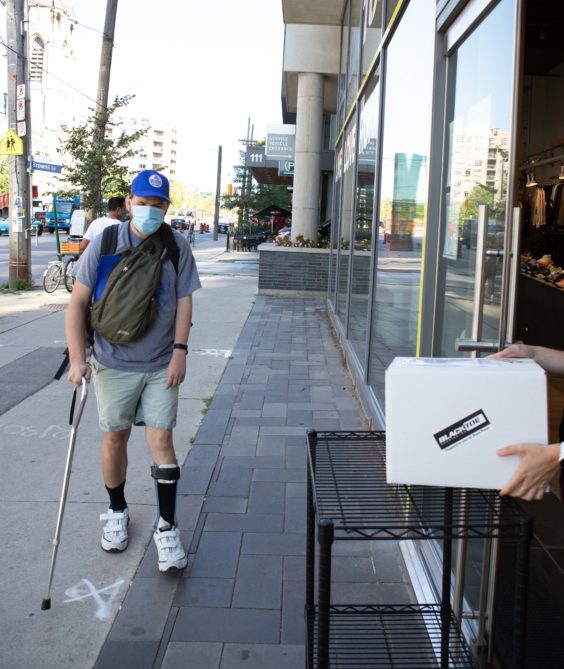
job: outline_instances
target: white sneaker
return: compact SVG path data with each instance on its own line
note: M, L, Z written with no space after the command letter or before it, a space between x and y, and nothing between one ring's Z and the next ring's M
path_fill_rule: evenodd
M157 548L158 556L158 567L160 572L166 572L173 569L180 570L184 569L187 565L187 557L181 542L179 530L176 526L169 526L164 528L155 530L153 537Z
M101 545L102 549L108 552L120 552L125 550L128 545L128 533L129 515L127 508L122 511L116 512L109 508L107 513L100 515L100 520L106 520L101 540Z

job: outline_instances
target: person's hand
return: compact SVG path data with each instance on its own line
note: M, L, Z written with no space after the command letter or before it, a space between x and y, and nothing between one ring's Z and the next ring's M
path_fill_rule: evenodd
M80 363L71 363L68 374L68 381L72 384L74 388L78 388L82 383L82 379L85 378L90 382L91 375L91 371L90 366L85 362Z
M533 346L522 344L513 344L496 353L490 355L485 357L492 359L499 359L522 358L534 358L535 354L535 347Z
M546 487L559 471L559 461L560 447L556 444L549 445L535 444L517 444L499 449L496 454L503 457L514 455L519 455L521 459L520 465L511 479L500 492L502 496L509 495L529 501L542 499L545 493Z
M173 352L172 357L167 370L167 380L165 388L170 389L180 385L184 380L186 372L187 356L183 350L179 349L175 349Z

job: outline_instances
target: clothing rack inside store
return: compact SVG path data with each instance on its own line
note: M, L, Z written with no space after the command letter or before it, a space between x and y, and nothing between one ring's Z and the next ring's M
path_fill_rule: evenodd
M520 172L527 173L539 167L559 163L564 163L564 150L559 151L556 155L551 149L537 154L538 158L531 158L519 168ZM548 152L553 154L547 157Z

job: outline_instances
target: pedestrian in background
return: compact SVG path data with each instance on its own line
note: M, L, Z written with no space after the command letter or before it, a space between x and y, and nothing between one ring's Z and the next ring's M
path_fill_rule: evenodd
M83 253L86 249L93 238L102 232L106 227L120 222L125 211L125 197L113 197L108 200L108 212L107 216L100 217L92 221L84 234L79 246L79 253Z
M163 257L155 320L140 338L126 344L112 344L95 332L92 357L87 363L85 347L85 317L95 285L103 235L95 236L76 266L76 280L67 313L66 330L70 362L69 380L75 387L92 375L96 391L100 426L103 432L101 452L102 471L110 502L108 512L99 517L106 521L101 540L103 551L120 552L128 547L129 510L125 498L125 487L128 458L127 447L133 425L144 426L146 439L154 464L150 473L156 481L158 509L153 535L158 553L158 567L161 572L186 567L187 560L176 522L176 488L180 474L173 443L173 429L176 423L179 386L185 378L188 349L187 345L192 319L192 293L201 286L190 247L184 237L170 228L170 233L179 249L177 268L167 254ZM121 223L118 232L116 252L125 247L136 247L150 236L160 234L164 240L164 217L169 205L169 183L165 176L153 170L144 170L134 178L125 204L131 216L130 223Z

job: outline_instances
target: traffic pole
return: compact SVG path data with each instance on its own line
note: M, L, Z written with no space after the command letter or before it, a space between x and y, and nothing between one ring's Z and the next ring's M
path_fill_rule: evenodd
M214 241L218 241L218 232L219 214L220 204L221 182L222 149L221 144L218 147L217 172L216 194L215 198L214 219L214 230L213 237Z
M7 46L8 78L7 87L8 109L8 127L21 137L23 145L21 155L9 154L9 223L10 227L9 244L9 285L12 290L31 286L32 279L31 268L31 242L27 230L31 225L31 196L29 185L29 178L26 168L26 160L30 152L28 147L29 117L29 94L27 90L27 66L24 0L7 0Z

